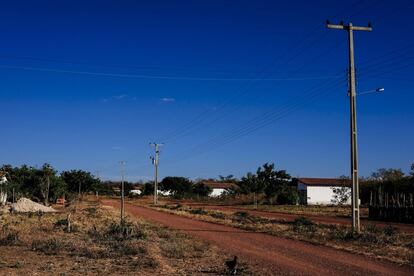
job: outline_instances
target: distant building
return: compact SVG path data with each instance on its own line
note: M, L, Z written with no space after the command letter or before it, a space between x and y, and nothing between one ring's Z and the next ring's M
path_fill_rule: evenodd
M299 200L300 204L317 205L324 205L333 204L334 195L333 188L338 188L345 187L346 191L350 193L351 187L351 182L348 180L332 178L294 178L293 181L293 185L297 188L299 195ZM351 204L351 200L349 197L347 204Z
M218 197L222 195L228 190L233 189L237 189L238 187L236 184L232 183L226 183L211 181L202 181L201 183L205 185L210 187L212 190L212 191L209 196L212 197Z
M129 194L133 196L136 195L141 195L142 193L143 192L139 189L133 189L129 191Z

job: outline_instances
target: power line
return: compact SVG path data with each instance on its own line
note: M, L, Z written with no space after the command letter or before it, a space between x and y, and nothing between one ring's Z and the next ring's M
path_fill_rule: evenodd
M269 78L265 79L257 78L253 79L245 78L213 78L191 77L165 76L145 75L125 74L111 73L93 72L85 71L65 70L48 68L30 67L20 66L4 65L0 65L0 68L11 69L16 69L47 72L64 73L77 74L98 76L113 77L123 77L130 78L147 79L170 80L178 80L201 81L291 81L323 79L338 78L338 76L329 75L325 76L315 77L301 77L293 78L295 77L287 78Z
M238 128L227 131L227 134L222 135L218 135L205 142L198 145L189 150L188 150L181 154L183 155L189 154L184 159L195 156L195 154L200 153L206 152L205 149L210 150L216 148L234 141L268 125L280 119L285 117L293 112L298 108L309 102L309 100L314 98L323 93L320 85L318 85L308 90L308 92L302 100L301 102L296 99L291 103L278 109L269 111L250 120ZM325 89L332 88L342 83L337 81L334 83L328 83L328 85L324 84L322 87L325 85Z
M182 127L178 128L163 136L158 139L165 141L170 141L178 137L187 136L182 134L183 132L187 132L192 129L200 127L202 123L209 114L211 110L207 109L199 114L187 124ZM320 26L316 26L315 28L308 33L302 41L298 45L292 52L299 52L292 57L288 58L283 66L287 66L290 62L296 58L301 54L305 52L304 50L310 48L320 41L325 34L325 33L320 37L318 37L311 42L310 45L303 47L304 43L303 41L306 41L310 38L314 38L314 32L318 30ZM248 91L251 87L252 83L248 83L243 92L243 90L234 97L230 98L222 104L217 108L215 110L215 114L217 114L217 110L221 111L223 109L228 105L238 98L242 97L247 94ZM350 9L361 4L364 0L358 0L350 5ZM276 62L278 60L276 59L271 62L269 66L273 66ZM228 116L228 111L218 119ZM262 78L266 77L263 74ZM338 15L343 13L341 11ZM218 120L215 118L214 122ZM300 67L303 68L304 64ZM239 90L243 89L242 86Z

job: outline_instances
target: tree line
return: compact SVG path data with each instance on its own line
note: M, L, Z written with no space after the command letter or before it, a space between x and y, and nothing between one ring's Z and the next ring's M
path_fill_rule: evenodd
M23 165L19 167L14 167L10 165L4 165L0 167L0 171L4 172L8 181L6 187L8 194L8 200L11 201L13 196L16 198L25 197L47 204L50 202L55 202L57 198L63 197L67 198L71 198L80 193L95 191L105 190L105 188L100 180L94 176L89 172L81 170L70 170L59 173L49 164L46 163L39 168L31 166Z
M46 163L39 168L25 165L18 167L7 165L0 166L0 171L6 174L8 181L6 187L10 201L14 193L15 198L26 197L45 203L54 202L57 198L62 197L69 199L73 198L80 193L98 193L102 195L114 195L114 186L119 186L121 182L108 181L104 182L89 172L81 170L70 170L59 172L49 164ZM259 197L263 199L263 203L274 204L296 204L299 198L296 188L292 184L292 176L284 170L277 170L274 164L267 163L257 169L255 173L249 172L239 180L232 175L220 176L216 179L208 179L209 181L233 183L237 185L227 189L226 195L253 194L255 199ZM362 204L369 204L372 200L373 194L384 193L391 195L407 195L407 201L414 193L414 163L411 167L411 172L407 175L400 169L379 169L370 176L360 180L360 198ZM177 176L167 176L159 184L159 190L170 192L172 196L178 198L205 197L212 193L212 188L206 185L201 178L193 181L188 178ZM139 184L143 195L152 195L154 191L153 181L133 183L125 181L125 195Z

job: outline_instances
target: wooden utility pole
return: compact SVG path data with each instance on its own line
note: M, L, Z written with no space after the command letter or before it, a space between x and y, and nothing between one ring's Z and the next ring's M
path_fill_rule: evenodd
M151 146L155 148L155 157L151 155L151 159L155 169L154 184L154 203L155 205L158 204L158 169L159 159L160 147L164 144L154 143L150 143L150 147Z
M354 50L353 31L372 31L371 23L366 27L354 26L350 22L347 26L342 23L338 25L331 24L327 20L327 28L334 29L344 30L348 32L349 60L349 68L348 72L349 76L349 86L350 108L350 119L351 141L351 168L352 190L352 227L355 232L360 232L360 223L359 200L359 190L358 167L358 158L357 135L357 121L356 98L356 78L355 73Z

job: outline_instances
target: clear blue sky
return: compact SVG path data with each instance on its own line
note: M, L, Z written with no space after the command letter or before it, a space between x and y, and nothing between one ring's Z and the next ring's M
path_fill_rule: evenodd
M132 180L152 178L153 170L149 158L151 151L148 142L166 142L161 154L160 176L177 175L194 178L233 174L239 177L266 162L274 162L278 168L285 169L294 176L333 177L349 173L349 105L346 86L347 46L346 32L326 29L324 25L326 18L336 23L342 19L362 26L372 21L374 32L354 34L359 92L385 86L385 93L362 95L357 100L361 175L366 175L380 167L396 167L407 171L414 158L414 91L414 28L412 22L414 7L413 1L298 1L189 1L73 1L3 1L0 5L0 114L2 121L0 163L38 165L49 162L59 170L76 168L99 172L104 179L119 179L119 160L126 160L127 179Z

